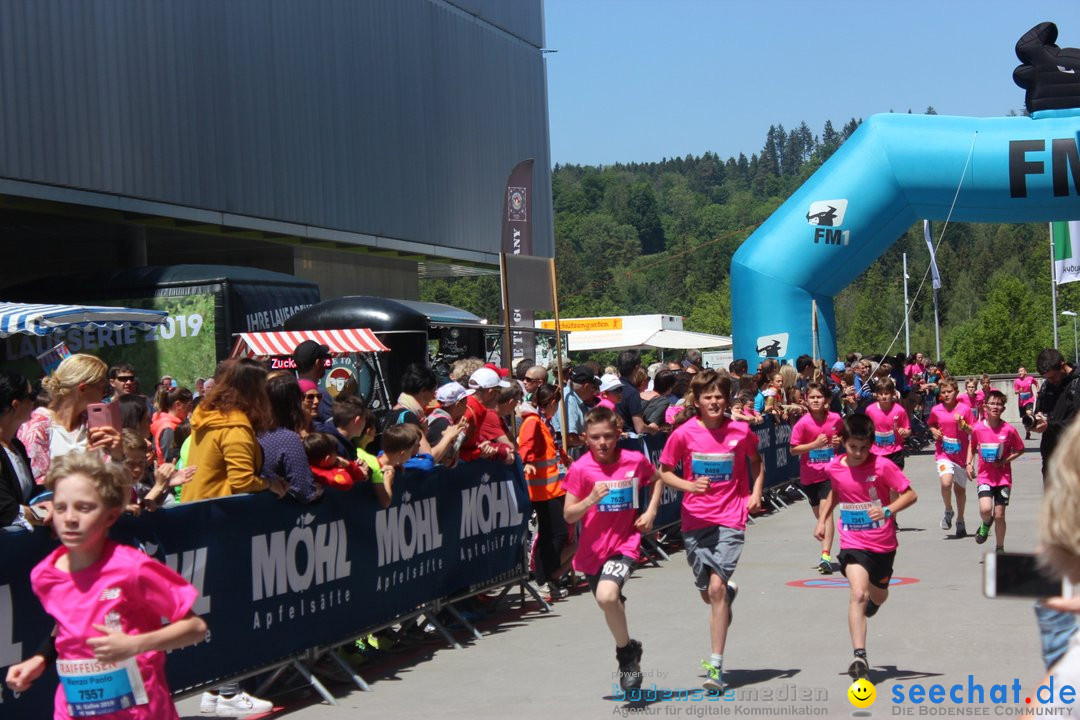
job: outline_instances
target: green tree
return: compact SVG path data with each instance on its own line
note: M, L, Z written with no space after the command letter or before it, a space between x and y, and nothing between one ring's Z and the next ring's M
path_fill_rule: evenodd
M1048 324L1039 314L1042 305L1023 281L1005 272L999 272L990 279L987 297L973 319L955 328L949 335L947 358L951 369L958 374L1011 372L1020 364L1031 362L1050 341Z

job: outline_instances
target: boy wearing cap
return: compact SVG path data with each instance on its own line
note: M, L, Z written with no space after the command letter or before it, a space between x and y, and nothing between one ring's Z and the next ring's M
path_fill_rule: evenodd
M317 421L325 422L331 419L333 400L326 389L322 387L320 381L325 373L325 363L331 356L329 346L310 340L305 340L294 348L293 358L296 366L297 378L311 380L319 389L321 399L317 412Z
M489 368L481 367L469 377L469 390L473 392L467 398L467 406L465 415L468 425L472 428L462 446L460 455L465 462L480 459L501 459L507 464L512 464L515 460L512 443L506 436L496 409L499 397L500 389L510 387L510 382L501 379L497 373Z
M460 383L451 382L438 387L435 398L439 406L428 414L427 439L433 450L432 455L440 462L450 467L457 463L459 450L464 439L463 433L467 432L468 424L465 418L467 407L467 399L470 394Z

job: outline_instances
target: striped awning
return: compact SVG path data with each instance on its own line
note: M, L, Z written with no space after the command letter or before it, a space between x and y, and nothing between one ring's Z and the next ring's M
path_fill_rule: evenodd
M16 334L43 336L72 329L92 327L114 329L132 326L144 331L159 326L167 321L168 313L164 311L118 307L67 305L53 304L34 304L10 302L0 302L0 339Z
M310 340L327 345L332 353L381 352L390 350L368 329L337 329L335 330L283 331L239 334L232 353L232 357L259 357L292 355L296 347L305 340Z

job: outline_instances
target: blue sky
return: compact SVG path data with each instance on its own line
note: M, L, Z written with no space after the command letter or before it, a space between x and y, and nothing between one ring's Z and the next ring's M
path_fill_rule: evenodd
M606 164L715 152L723 158L760 151L770 124L782 124L789 130L804 121L817 136L828 119L838 128L850 119L891 111L921 113L930 105L940 114L982 117L1000 116L1023 108L1023 91L1012 82L1016 40L1034 25L1047 20L1057 23L1060 47L1080 47L1080 4L1075 0L905 0L901 2L837 0L545 0L546 47L559 51L547 55L551 155L553 163Z

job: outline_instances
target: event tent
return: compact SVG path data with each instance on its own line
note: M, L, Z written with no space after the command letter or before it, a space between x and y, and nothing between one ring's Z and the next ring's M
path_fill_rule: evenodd
M648 349L677 349L732 348L732 337L687 331L683 329L683 318L679 316L663 315L639 315L601 318L570 318L560 321L560 329L568 334L568 350L572 352L598 350ZM549 329L554 329L554 322L550 320L537 321L537 326Z
M17 334L43 336L72 329L89 327L115 329L132 326L144 331L163 324L168 319L168 313L164 311L118 307L0 302L0 339Z

